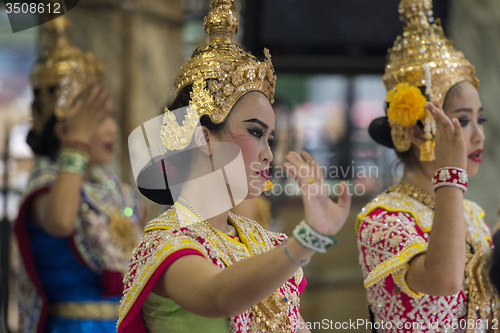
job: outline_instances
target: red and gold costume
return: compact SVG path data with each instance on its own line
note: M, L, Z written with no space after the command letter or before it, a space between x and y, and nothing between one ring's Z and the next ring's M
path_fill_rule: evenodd
M265 59L260 61L231 40L240 25L234 15L234 0L211 0L209 13L205 19L205 29L210 38L209 44L194 51L192 57L182 66L174 84L178 96L189 90L189 104L184 115L178 118L173 110L166 109L160 122L150 121L143 127L151 130L146 135L142 128L132 133L138 133L137 146L144 147L131 154L136 161L144 159L145 163L136 167L138 187L145 193L153 193L159 202L170 195L174 204L170 209L147 225L145 235L140 245L135 249L125 282L125 287L118 324L118 333L167 332L187 333L256 332L297 332L299 323L299 296L306 284L301 268L294 275L270 296L258 304L232 318L207 318L189 312L170 299L154 293L153 288L160 277L176 259L188 255L199 255L222 269L242 260L268 251L279 245L286 239L286 235L274 233L263 229L257 222L229 213L229 220L238 233L235 237L228 236L215 229L206 219L229 210L247 196L247 187L238 184L246 175L240 176L235 169L245 172L243 161L233 157L240 156L239 147L232 158L214 163L216 153L211 154L206 169L201 166L200 158L179 167L173 167L175 159L181 160L182 153L199 152L198 146L193 149L193 135L202 117L208 117L213 124L223 123L237 101L248 92L261 92L273 104L276 78L268 49L264 51ZM182 193L185 180L175 182L175 170L196 170L198 185L193 185L194 179L189 179L191 187L199 191L210 189L203 204L221 210L203 218L180 197L174 199L176 191ZM214 148L217 143L211 143L212 151L223 151L230 156L229 148ZM222 189L215 190L214 183L221 184ZM212 176L223 181L207 181ZM228 199L228 185L230 189L232 200ZM142 152L148 152L147 156L140 158ZM170 183L166 189L164 178ZM208 182L210 186L203 185L203 181ZM229 171L230 164L236 167ZM243 186L246 190L240 195Z
M267 231L254 221L232 214L228 215L238 234L235 239L218 231L202 220L187 207L177 202L174 206L147 225L146 232L141 243L134 251L129 271L124 280L125 290L121 305L118 326L118 333L132 332L137 333L147 332L141 307L161 275L176 259L186 255L200 255L222 269L236 262L267 251L277 246L285 239L286 235ZM238 315L227 319L228 332L258 332L253 327L264 319L262 313L272 313L276 323L276 332L296 332L299 319L299 295L305 287L306 282L301 268L299 270L268 299ZM165 316L165 327L169 326L168 319L176 315ZM210 317L209 322L219 320ZM191 314L194 321L196 316ZM205 328L208 333L210 328Z
M368 295L368 301L377 322L391 323L392 328L381 332L450 332L455 330L446 330L447 325L457 324L462 326L472 321L475 328L466 332L486 332L486 325L493 327L497 303L487 277L487 258L490 254L491 240L490 229L483 219L484 213L480 206L471 201L464 200L464 212L467 246L467 260L462 290L455 295L438 297L427 295L411 290L406 283L405 278L409 261L417 255L426 252L434 218L433 202L422 192L409 184L399 184L390 188L364 207L358 218L356 227L361 263ZM397 329L397 325L406 322L426 324L427 329L403 330ZM481 319L486 321L481 325L476 323Z
M426 253L434 219L434 202L427 194L415 186L403 182L391 187L365 206L358 216L356 227L360 256L370 308L379 332L415 333L420 332L487 332L499 324L496 315L498 306L487 272L491 243L491 234L488 226L483 219L484 213L476 203L464 199L464 213L466 241L466 260L462 290L455 295L439 297L423 294L409 288L406 279L409 263L415 256ZM450 88L462 82L469 82L477 89L478 81L474 74L474 68L445 36L439 20L432 21L432 0L401 0L398 11L405 19L404 30L389 50L383 80L387 90L387 116L375 119L370 126L370 133L377 142L394 149L401 154L411 153L412 143L408 134L408 126L421 127L424 141L420 147L420 161L426 162L435 160L434 152L436 128L435 119L425 107L426 100L436 100L443 104ZM459 178L461 186L466 188L466 179Z

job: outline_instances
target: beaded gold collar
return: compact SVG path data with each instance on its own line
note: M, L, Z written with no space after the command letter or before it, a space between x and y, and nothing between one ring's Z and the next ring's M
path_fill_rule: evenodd
M407 195L429 207L429 208L433 210L435 206L435 202L433 198L427 193L423 190L417 187L406 182L402 182L392 186L387 189L385 193L392 192L398 192Z

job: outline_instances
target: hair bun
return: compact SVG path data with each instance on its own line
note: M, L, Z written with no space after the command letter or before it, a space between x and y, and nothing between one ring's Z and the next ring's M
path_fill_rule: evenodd
M372 139L378 143L387 147L393 149L395 148L392 140L391 133L391 128L387 116L383 116L375 119L370 123L368 130L369 134Z

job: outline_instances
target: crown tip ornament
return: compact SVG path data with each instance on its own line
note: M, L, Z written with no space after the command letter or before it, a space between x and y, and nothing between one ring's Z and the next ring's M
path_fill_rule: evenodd
M63 34L69 29L71 25L69 21L64 14L51 20L42 25L41 28L44 30L54 34Z
M205 32L210 36L210 44L220 43L221 44L228 44L232 43L232 37L238 32L239 26L239 22L234 14L235 10L235 5L234 0L212 0L210 3L210 13L205 17L204 24Z
M407 25L422 26L428 26L429 22L433 20L432 16L433 14L433 7L432 0L402 0L399 5L398 10L400 14L402 19L406 22Z

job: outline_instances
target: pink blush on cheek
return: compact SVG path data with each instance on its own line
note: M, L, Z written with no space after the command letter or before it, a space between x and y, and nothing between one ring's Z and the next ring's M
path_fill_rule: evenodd
M248 169L256 169L254 170L249 170L255 172L259 171L259 169L255 167L259 164L259 155L256 143L255 142L251 142L251 140L242 140L233 143L237 143L241 150L242 155L245 163L245 167Z

